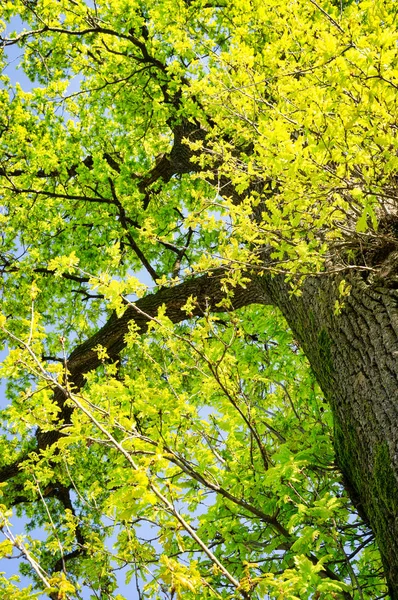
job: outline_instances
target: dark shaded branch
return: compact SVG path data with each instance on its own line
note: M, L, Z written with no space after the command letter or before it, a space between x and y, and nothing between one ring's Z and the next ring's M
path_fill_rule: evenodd
M204 315L204 311L225 312L225 308L219 306L226 294L222 289L221 281L226 274L223 269L218 271L185 281L179 285L171 288L163 288L153 294L146 296L127 308L123 316L119 317L114 313L103 327L92 337L73 351L68 360L68 368L71 374L71 381L80 387L76 382L74 378L98 367L100 363L97 354L93 349L99 344L105 348L111 360L116 359L125 346L125 336L129 329L130 323L135 323L141 333L145 333L151 319L156 317L159 308L165 304L167 317L174 323L178 323L188 318ZM261 279L257 277L253 277L246 287L237 286L234 290L232 311L253 303L266 304L272 303L264 290ZM192 313L188 315L181 309L192 295L196 300L196 305Z
M108 28L100 27L99 26L89 27L82 30L71 30L58 27L51 27L46 25L39 29L23 32L14 38L5 38L0 36L0 41L4 47L14 45L30 37L34 37L39 36L44 33L59 33L77 37L86 35L92 33L100 33L120 38L131 42L131 36L120 33Z
M62 278L78 282L79 283L88 283L89 281L89 277L83 277L67 273L62 273L61 276ZM55 275L55 271L50 269L38 267L34 269L34 272L49 275Z
M43 195L47 197L54 198L64 199L69 200L78 200L99 203L114 204L114 200L101 197L93 197L81 195L67 194L63 194L49 191L45 190L36 190L32 188L23 189L15 187L11 190L17 194L26 194Z
M17 476L20 472L19 467L28 456L30 450L24 454L17 458L12 464L0 467L0 482L4 482L9 480Z
M62 278L80 283L89 283L89 277L84 277L71 274L67 273L63 273L59 275ZM1 275L5 274L14 273L18 272L20 270L18 266L11 266L16 263L6 262L1 266ZM42 267L38 267L32 270L34 273L38 273L46 275L55 275L57 271Z
M91 294L84 289L72 289L71 291L74 293L79 294L83 296L83 301L86 301L96 299L103 299L105 295L101 294Z
M67 361L69 383L75 392L81 389L85 382L84 374L102 365L98 353L93 349L100 345L105 348L110 359L116 361L126 345L125 337L129 330L130 324L135 323L141 335L146 332L150 321L156 317L159 308L165 305L167 317L175 324L196 316L201 316L208 310L215 312L226 312L226 308L220 305L226 296L221 284L226 272L221 269L213 273L190 279L173 288L162 288L156 292L138 300L135 304L129 305L123 315L118 318L115 312L100 330L73 351ZM234 290L233 301L230 310L235 310L254 303L263 304L271 304L270 299L266 293L260 277L253 276L245 287L237 286ZM0 481L3 482L13 478L19 473L19 466L28 456L28 451L11 464L0 468ZM37 451L55 443L62 434L56 430L36 433ZM58 388L54 392L54 400L61 409L60 420L68 424L73 409L65 404L66 398L62 390ZM195 307L188 316L182 308L191 296L196 299Z
M76 541L79 547L65 555L61 556L56 562L53 568L53 572L61 571L65 571L65 566L67 562L77 557L82 556L86 553L84 536L78 524L75 530ZM49 495L55 497L61 502L65 509L69 509L74 517L76 517L76 513L70 497L70 490L66 487L62 485L58 485Z
M159 278L159 276L149 262L132 235L130 229L128 225L128 219L124 208L122 204L117 196L114 183L112 179L108 178L109 183L111 190L114 203L117 208L119 215L119 219L126 236L129 244L137 256L152 278L155 283Z
M94 162L92 156L88 156L82 160L80 164L73 165L67 169L68 177L73 177L77 175L78 169L81 165L85 165L88 169L92 169ZM14 177L19 177L27 174L26 170L22 169L17 169L9 171L4 167L0 167L0 176L9 178ZM35 177L40 179L59 176L60 174L58 170L47 172L43 169L39 169L35 174ZM112 168L114 168L113 164L117 164L112 157L108 154L104 154L104 157L108 162Z

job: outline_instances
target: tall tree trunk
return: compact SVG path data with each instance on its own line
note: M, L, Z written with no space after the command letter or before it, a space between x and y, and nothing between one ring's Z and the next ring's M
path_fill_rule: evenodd
M306 280L300 297L290 295L285 283L277 278L267 281L267 291L275 304L280 308L308 358L323 391L332 408L334 416L334 439L337 461L344 475L351 498L371 526L376 536L381 553L392 600L398 599L398 290L371 286L358 275L350 277L351 293L344 300L344 307L339 314L335 314L335 301L340 300L336 278L324 275Z

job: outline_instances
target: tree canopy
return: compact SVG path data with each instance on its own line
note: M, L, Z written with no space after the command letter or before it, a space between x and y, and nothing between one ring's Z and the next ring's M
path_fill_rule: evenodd
M0 104L1 340L6 353L0 372L6 383L6 402L1 411L0 457L2 557L18 556L33 585L26 588L5 573L0 576L1 594L20 600L44 596L56 599L285 599L339 598L361 600L388 597L383 565L374 538L375 519L356 501L358 480L344 479L333 451L333 414L317 383L324 387L330 350L326 336L319 335L325 377L317 382L301 347L307 325L290 332L276 299L275 285L284 286L287 303L301 297L305 280L331 281L334 301L323 309L337 322L347 308L355 275L377 290L387 278L395 290L398 90L397 4L392 0L290 0L285 3L269 0L12 0L0 8L2 42ZM32 81L26 89L9 76L10 56L17 46L19 58L13 61ZM385 489L396 490L383 470L386 487L375 485L375 496L396 510ZM28 520L26 534L15 536L11 526L16 515ZM46 534L33 536L37 526Z

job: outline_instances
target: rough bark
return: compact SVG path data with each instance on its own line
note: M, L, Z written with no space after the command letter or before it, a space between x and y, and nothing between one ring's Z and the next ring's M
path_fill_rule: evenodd
M292 297L281 278L270 279L266 283L266 288L273 301L282 311L289 325L300 342L334 414L334 440L337 462L343 473L351 498L374 531L381 553L392 600L398 599L398 354L398 291L387 287L375 288L357 274L350 279L351 292L340 315L335 314L334 305L338 295L336 279L325 275L306 280L301 297Z

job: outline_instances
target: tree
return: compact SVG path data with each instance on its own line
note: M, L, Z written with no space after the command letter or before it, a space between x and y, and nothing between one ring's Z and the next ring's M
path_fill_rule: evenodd
M140 598L386 598L398 599L397 440L397 166L397 7L392 0L323 2L296 0L282 5L272 0L174 0L87 2L80 0L15 0L2 6L3 66L9 49L20 48L20 65L33 83L29 91L10 81L5 70L1 78L2 330L8 353L2 367L9 403L2 413L1 457L3 557L18 552L36 587L52 598L116 598L120 570ZM14 535L10 526L12 509L49 533L44 541ZM32 588L21 589L2 575L2 592L17 598L33 598ZM16 15L23 21L18 32L7 34L6 25Z

